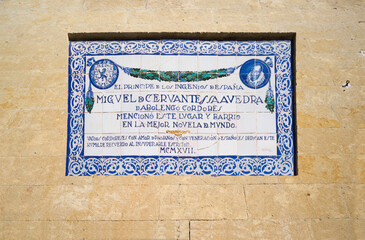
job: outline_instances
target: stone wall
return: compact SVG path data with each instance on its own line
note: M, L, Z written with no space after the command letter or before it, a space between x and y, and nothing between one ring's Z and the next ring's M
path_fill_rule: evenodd
M365 5L362 0L322 1L296 0L289 1L258 0L254 1L234 0L168 0L164 1L152 0L71 0L57 1L35 0L1 0L0 5L0 217L0 239L365 239L365 121L364 91L365 61ZM297 32L296 56L297 82L298 176L286 177L134 176L65 177L66 155L68 72L68 33L82 32ZM350 79L351 88L341 88Z

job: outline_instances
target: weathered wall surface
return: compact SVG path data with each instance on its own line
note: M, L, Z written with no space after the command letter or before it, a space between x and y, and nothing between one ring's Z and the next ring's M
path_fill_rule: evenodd
M365 108L364 104L365 80L365 57L361 50L365 50L365 5L363 0L292 1L196 0L138 0L98 1L94 0L34 1L2 0L0 6L0 239L365 239ZM65 177L68 73L68 32L125 32L129 31L184 32L297 32L297 88L298 163L299 175L294 177L240 177L172 176L134 177L130 176L104 177ZM345 90L340 86L349 80L352 87Z

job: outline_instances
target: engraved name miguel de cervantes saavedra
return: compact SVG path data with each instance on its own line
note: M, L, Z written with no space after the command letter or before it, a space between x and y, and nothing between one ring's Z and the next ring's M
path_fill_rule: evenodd
M273 114L275 107L275 101L273 92L271 88L271 84L270 80L271 74L271 69L273 65L271 58L267 57L265 61L258 59L251 59L240 65L235 67L215 69L204 71L162 71L137 68L123 67L108 59L95 60L94 58L90 58L87 62L87 66L90 66L89 75L90 81L87 93L86 94L85 103L87 111L91 114L95 101L92 86L98 89L108 89L114 85L119 77L119 68L126 74L132 77L147 80L154 80L168 82L195 82L206 81L219 78L223 78L229 76L239 69L239 75L240 79L245 86L252 89L260 89L268 84L268 89L265 98L266 108Z

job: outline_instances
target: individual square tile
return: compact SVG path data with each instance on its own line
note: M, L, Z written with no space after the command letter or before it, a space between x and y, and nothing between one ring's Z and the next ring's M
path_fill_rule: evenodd
M179 53L179 44L180 44L179 40L161 40L160 45L160 49L161 55L178 55Z
M121 112L118 119L120 121L120 125L121 133L124 134L139 134L140 130L139 126L140 122L138 115L140 115L138 113L134 112Z
M201 156L208 156L217 157L218 155L219 148L218 139L218 135L216 134L198 134L205 140L199 140L198 143L198 155Z
M139 99L140 95L139 91L135 92L136 91L130 91L126 92L123 92L121 101L122 101L121 111L124 112L128 112L139 111L141 105ZM144 97L143 95L142 97Z
M238 139L240 139L237 142L237 155L240 156L257 156L257 141L256 134L237 134Z
M83 58L83 56L71 56L73 57L69 57L68 66L68 74L71 75L81 75L85 74L85 72L84 70L86 66L86 64Z
M201 81L208 84L217 84L217 79L218 71L217 66L218 68L218 59L217 55L199 55L198 58L198 70L197 81L199 82Z
M278 155L294 155L294 140L292 132L287 134L277 134L277 149Z
M133 133L124 133L126 134L122 134L124 138L123 143L123 145L121 149L121 155L124 156L140 156L140 152L141 148L140 144L137 144L138 140L139 134Z
M159 133L158 135L159 151L158 156L164 157L167 156L179 157L179 152L177 149L179 146L179 138L178 134L173 134L176 132L171 131L167 131L164 133Z
M85 84L86 78L85 80L86 76L84 74L80 75L71 74L73 75L69 75L69 92L72 93L78 93L82 94L83 93L89 89L89 83L87 84Z
M198 58L196 55L192 56L186 55L179 55L178 60L179 80L179 82L188 83L197 81L198 62Z
M238 146L237 141L237 134L219 134L219 141L218 143L219 147L218 147L219 149L218 154L219 152L219 156L237 156Z
M276 150L277 142L276 136L275 132L274 134L257 134L257 155L260 156L276 156L277 154L277 148Z
M104 112L102 115L102 121L103 131L102 131L105 135L105 133L110 134L117 134L121 133L121 124L119 119L117 113L109 112Z
M85 113L84 118L84 130L85 134L95 134L93 133L102 134L103 132L103 113L99 112L101 113L95 112L97 113Z
M276 133L277 124L276 123L276 114L270 113L257 113L257 133Z
M145 54L152 55L160 55L160 49L161 41L159 40L145 40L140 44L142 44L141 48L142 50L142 54L147 55Z
M294 130L294 120L291 112L287 112L281 111L281 112L277 114L277 133L280 134L292 134Z
M140 55L143 50L143 45L141 40L133 40L131 41L125 41L124 44L124 54L129 55Z
M180 40L179 43L179 54L182 55L196 55L198 50L199 45L197 44L200 43L196 40Z
M103 148L104 146L102 140L102 134L97 134L91 133L93 134L85 134L84 137L84 155L87 156L102 156L103 154Z
M213 55L217 56L218 54L218 42L216 41L198 41L198 51L199 55Z
M219 103L220 111L221 112L229 114L232 114L237 112L236 103L240 100L236 100L241 97L239 97L233 93L222 92L224 91L216 93L217 98Z
M219 41L217 42L218 46L218 55L222 56L223 55L227 56L227 55L231 56L235 56L236 55L237 45L237 41Z
M255 48L256 44L255 41L237 41L237 55L242 56L248 56L246 55L254 56L256 53Z
M239 118L237 114L235 113L213 113L213 117L217 119L218 125L217 123L218 131L217 129L218 134L222 134L220 133L227 134L236 134L237 132L237 126L238 128L237 122L238 122L237 118Z
M88 96L91 96L94 98L93 103L92 105L92 102L89 104L93 106L89 109L85 105L85 112L89 113L102 113L103 111L104 105L106 105L108 96L104 94L101 90L97 90L95 91L91 91L90 95L86 92L85 97L85 101L89 100L88 99ZM90 112L89 111L90 109Z
M178 71L179 67L179 59L178 55L161 55L160 66L160 71L164 71L171 72Z
M199 130L200 129L204 127L202 123L205 118L204 114L203 113L194 111L194 112L185 111L181 111L175 114L177 114L177 120L179 128L189 132L191 134L197 134ZM183 107L185 106L181 106L181 110Z
M291 113L292 115L293 109L293 93L291 92L281 92L277 95L276 100L276 110L278 114L285 113Z
M240 134L250 133L252 134L257 132L257 114L255 113L241 113L237 119L236 121L237 127L237 133Z
M139 125L140 131L141 133L152 134L157 134L159 130L160 127L165 127L166 123L165 121L160 122L160 121L152 117L156 115L152 112L139 112Z
M160 123L158 130L158 132L162 134L170 132L173 134L176 131L183 131L188 127L188 123L182 123L179 118L179 112L161 111L155 114L157 118Z
M118 134L102 134L102 144L104 144L103 148L102 149L103 157L117 157L121 156L121 146L120 135Z
M219 90L230 91L229 87L232 87L232 83L234 80L232 79L239 79L238 75L239 71L238 67L240 64L237 60L236 56L234 55L232 56L218 56L217 59L218 79L218 84L221 85L225 85L224 88L223 88ZM239 82L236 82L236 84L241 84L240 80Z
M83 94L82 92L77 92L73 91L75 92L69 92L68 107L68 113L71 114L81 114L85 112L87 112L84 99Z
M275 87L276 91L283 92L292 92L293 88L293 78L291 74L275 74L276 83L274 86L272 83L272 87L276 86Z
M160 77L160 73L159 72L161 63L161 59L160 55L142 55L141 62L141 69L140 76L141 80L140 82L142 85L140 89L141 92L150 92L151 90L150 84L152 84L156 81L159 81Z
M139 145L139 155L142 156L158 156L161 147L165 147L159 145L159 140L157 139L155 139L156 133L145 133L139 135L137 145Z
M198 123L199 123L199 127L196 129L199 131L197 131L199 135L202 134L216 134L218 133L219 121L214 117L213 113L209 112L210 113L205 113L199 112L200 115L201 113L203 117L204 115L203 119L200 119Z

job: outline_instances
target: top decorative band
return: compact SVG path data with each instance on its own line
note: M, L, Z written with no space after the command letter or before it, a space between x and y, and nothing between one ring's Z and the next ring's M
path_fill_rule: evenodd
M85 54L91 55L110 54L120 55L137 54L156 55L154 54L169 55L249 55L266 55L271 54L290 55L291 51L291 46L290 41L220 41L177 40L157 40L159 41L150 40L146 41L140 40L138 41L114 41L109 42L101 41L87 41L79 42L75 41L70 44L70 57L81 56Z

